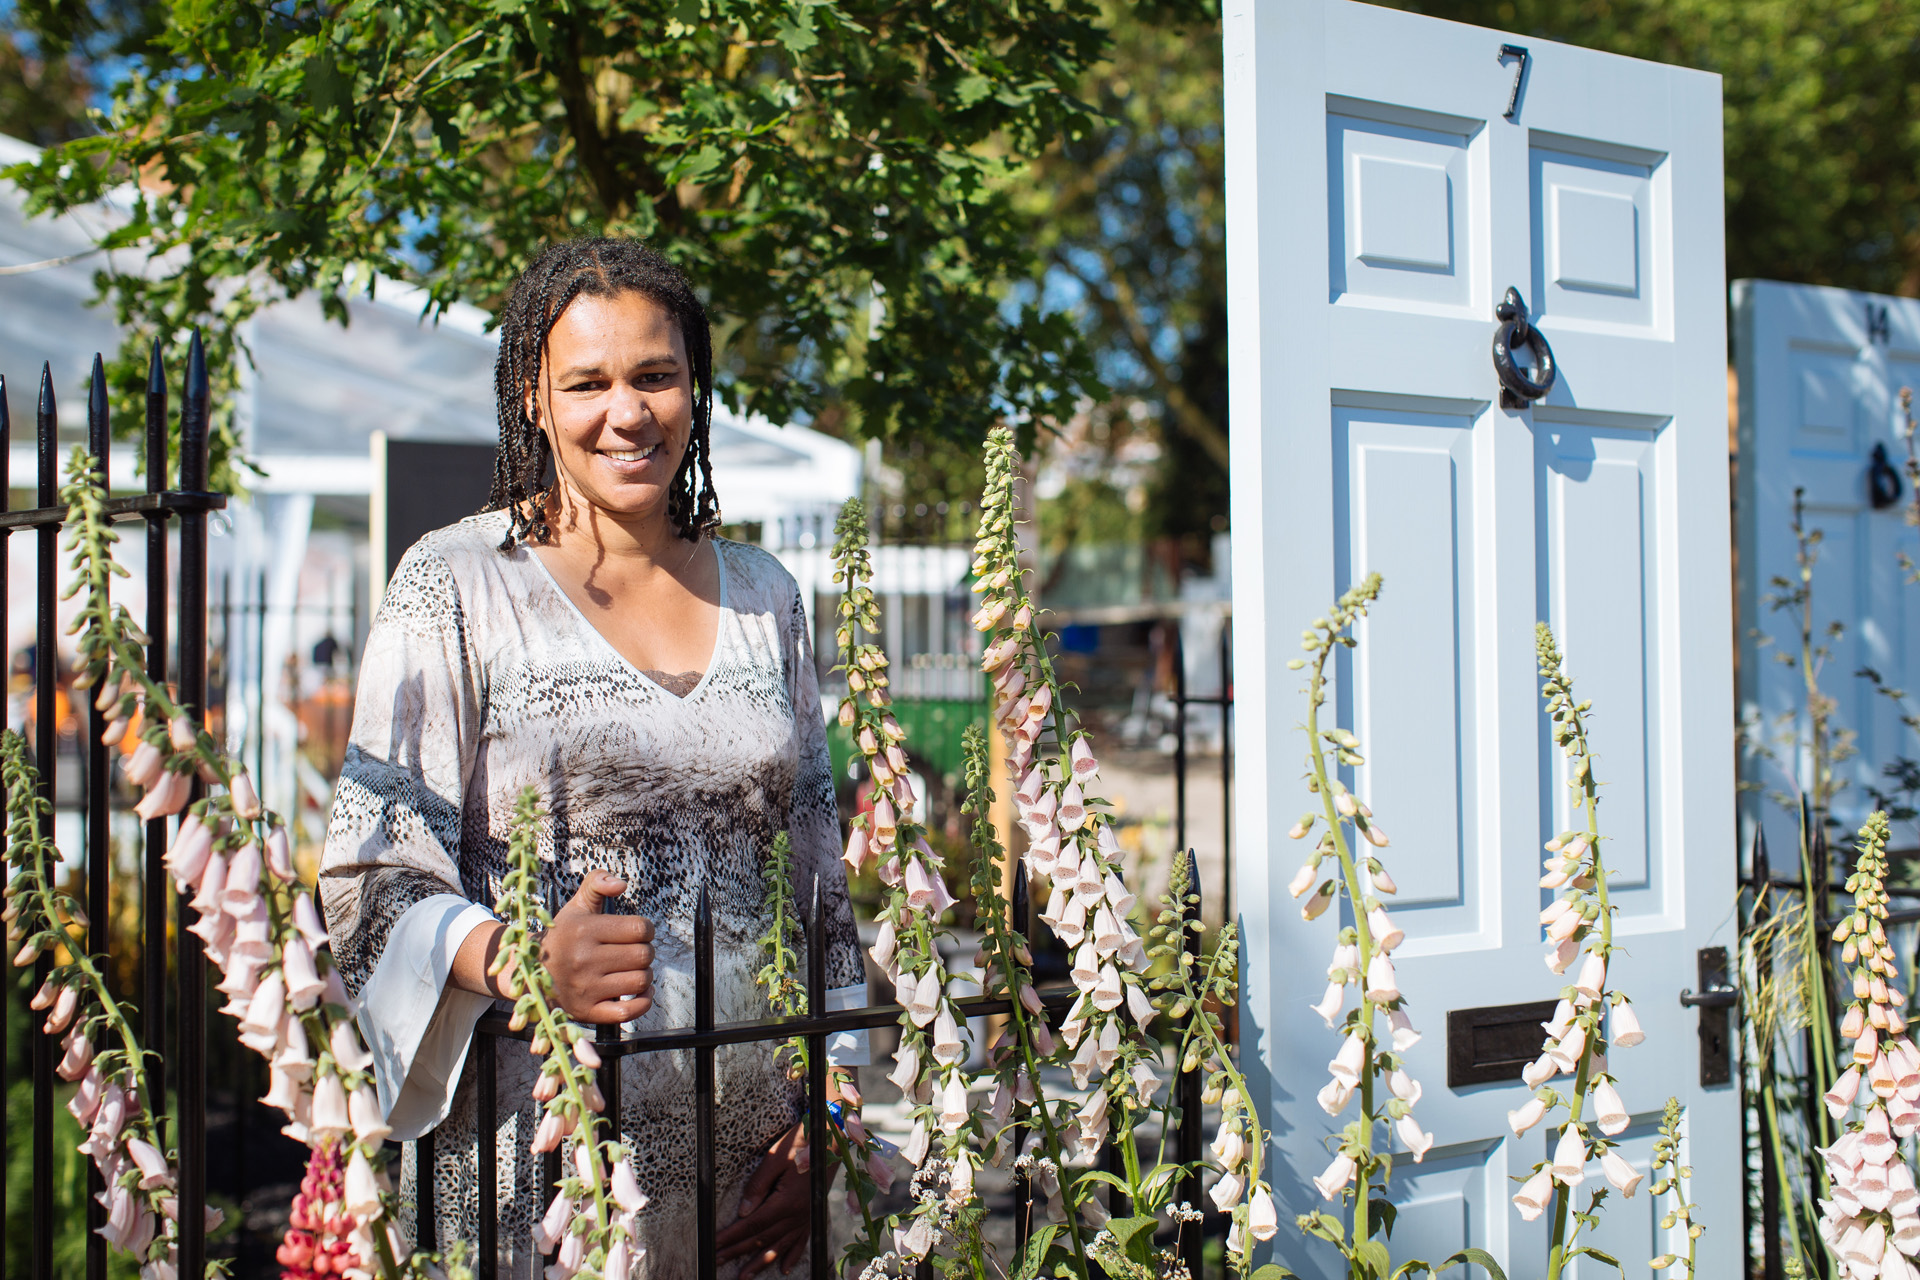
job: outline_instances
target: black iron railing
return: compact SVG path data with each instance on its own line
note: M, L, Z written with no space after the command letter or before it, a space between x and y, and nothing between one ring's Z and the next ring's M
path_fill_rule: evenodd
M702 887L693 923L695 1007L694 1026L624 1035L614 1026L600 1027L595 1044L602 1061L596 1082L618 1116L622 1067L628 1057L685 1049L695 1054L695 1091L692 1141L695 1154L697 1210L697 1277L710 1280L717 1275L717 1194L714 1139L714 1064L716 1049L726 1045L785 1042L797 1036L807 1039L809 1071L805 1087L810 1188L811 1274L814 1280L830 1280L836 1270L830 1242L830 1194L837 1166L829 1151L826 1042L834 1034L899 1025L905 1010L896 1005L716 1024L713 988L713 925L707 891ZM478 1280L497 1280L497 1158L492 1125L481 1125L478 1140ZM504 1016L488 1015L477 1024L470 1056L476 1061L477 1110L480 1116L496 1116L499 1108L494 1051L498 1039L531 1040L533 1030L513 1031ZM1172 1085L1179 1111L1175 1148L1181 1161L1199 1160L1203 1130L1202 1072L1177 1071ZM806 918L806 986L809 1010L826 1008L824 921L817 882ZM431 1132L420 1139L416 1154L416 1237L424 1246L435 1239L436 1208L430 1190L434 1139ZM1032 1232L1035 1201L1023 1175L1015 1175L1014 1204L1016 1238L1022 1255ZM1016 868L1011 903L1013 929L1030 937L1029 902L1024 866ZM976 996L956 1001L967 1018L1009 1013L1013 1003L1001 996ZM1193 1280L1202 1280L1203 1235L1196 1226L1181 1233L1182 1254ZM1061 1016L1080 994L1071 987L1039 992L1049 1017ZM542 1202L559 1186L561 1171L558 1153L547 1153L541 1172ZM1189 883L1194 885L1186 918L1199 920L1199 889L1189 850ZM1202 1198L1197 1176L1184 1183L1182 1197L1197 1206ZM1011 1132L1011 1150L1020 1151L1027 1135L1019 1124ZM1197 957L1199 937L1188 929L1185 944ZM1114 1133L1113 1142L1133 1141L1132 1133ZM1110 1199L1120 1194L1109 1190L1109 1211L1125 1211ZM922 1263L921 1276L931 1276L931 1265Z
M205 698L207 512L225 505L225 496L207 492L209 381L199 337L192 342L176 429L169 421L167 391L158 343L153 348L145 406L144 456L147 492L106 502L109 519L146 522L147 670L158 681L168 680L170 634L178 639L174 679L182 703L199 710ZM180 1275L200 1276L205 1265L205 964L198 938L186 932L182 917L169 972L167 878L161 860L167 844L167 819L145 823L140 860L139 990L115 993L138 1005L141 1041L157 1052L149 1068L154 1110L162 1110L171 1062L180 1155ZM14 532L34 531L36 547L33 743L42 797L53 804L59 768L59 540L68 510L58 502L63 462L52 371L43 365L35 421L37 456L36 506L7 510L11 478L6 472L11 431L5 379L0 375L0 634L6 633L7 543ZM54 1126L56 1037L40 1030L37 1018L29 1019L27 1053L33 1085L30 1142L31 1257L7 1258L0 1243L0 1272L52 1280L56 1232ZM108 929L111 893L109 745L102 738L108 717L89 698L79 783L84 819L85 902L95 930ZM113 441L103 364L96 355L89 385L86 447L104 484ZM88 1165L86 1280L104 1280L107 1270L106 1242L92 1230L104 1223L99 1173ZM180 559L177 592L168 571L170 526L177 522ZM10 1048L0 1039L0 1099L5 1096ZM177 448L178 486L167 489L170 443ZM14 1140L0 1106L0 1145L11 1153ZM34 976L36 986L52 968L52 956L41 955ZM5 1220L7 1188L0 1186L0 1222ZM192 799L200 799L205 785L195 780ZM100 933L89 944L105 951Z

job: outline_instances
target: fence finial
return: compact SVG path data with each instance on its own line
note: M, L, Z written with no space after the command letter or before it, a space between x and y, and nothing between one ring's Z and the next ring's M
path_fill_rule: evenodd
M204 491L207 486L209 418L209 380L204 347L200 332L196 330L191 341L182 399L179 485L182 490L193 492Z
M145 468L148 492L157 493L165 490L168 467L168 455L166 429L167 398L160 340L156 336L151 345L145 403Z
M90 374L88 405L88 451L93 456L95 474L103 488L108 484L108 462L110 446L109 408L107 386L102 357L96 351Z
M43 362L36 418L38 469L38 483L37 504L42 507L52 507L58 502L58 438L56 398L49 362Z

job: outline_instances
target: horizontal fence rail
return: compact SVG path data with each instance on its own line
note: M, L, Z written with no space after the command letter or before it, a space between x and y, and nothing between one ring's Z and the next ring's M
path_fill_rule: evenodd
M207 512L225 506L225 496L207 491L209 392L204 350L196 333L190 348L176 430L169 425L168 396L159 344L153 345L145 401L143 452L147 491L109 499L104 508L110 520L145 522L147 669L156 681L168 680L170 634L179 640L173 675L183 704L202 711L205 693ZM161 858L167 846L167 819L145 823L138 864L138 990L114 993L137 1008L140 1037L149 1048L154 1111L165 1113L168 1082L172 1083L181 1169L179 1275L199 1277L206 1267L205 957L183 914L169 974L169 891ZM59 501L63 459L52 370L42 365L35 418L37 461L35 507L7 509L12 479L7 473L11 427L6 378L0 374L0 634L6 633L8 542L12 533L32 530L36 539L35 616L32 705L34 754L42 799L54 804L59 763L59 539L69 512ZM25 1036L32 1088L31 1128L27 1138L32 1220L29 1258L12 1258L0 1240L0 1273L53 1280L56 1238L54 1121L56 1040L30 1015ZM78 790L83 827L84 902L90 921L87 946L99 954L109 951L113 878L110 842L113 784L104 732L108 716L89 697ZM96 354L89 383L86 447L102 484L109 473L112 433L103 363ZM85 1277L106 1280L108 1246L94 1230L105 1222L100 1174L87 1163ZM13 1051L0 1018L0 1100L6 1096ZM168 572L169 530L177 526L180 558L177 594ZM11 1158L17 1140L0 1106L0 1144ZM44 953L34 966L34 986L45 981L54 959ZM166 488L170 452L178 459L178 488ZM0 1222L5 1221L7 1188L0 1186ZM204 782L194 781L192 800L204 794ZM109 1047L103 1029L95 1051Z

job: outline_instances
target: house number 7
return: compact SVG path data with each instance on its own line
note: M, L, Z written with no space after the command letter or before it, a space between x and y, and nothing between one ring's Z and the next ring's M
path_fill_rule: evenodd
M1525 78L1529 60L1529 54L1526 47L1512 44L1501 44L1497 60L1503 63L1509 59L1517 59L1517 64L1508 103L1504 113L1504 118L1511 122L1516 120L1519 100Z

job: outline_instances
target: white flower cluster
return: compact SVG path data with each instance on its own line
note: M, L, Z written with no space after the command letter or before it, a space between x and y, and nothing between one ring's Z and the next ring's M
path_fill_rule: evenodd
M1920 1131L1920 1055L1906 1033L1905 994L1891 984L1899 978L1898 956L1886 937L1885 846L1888 830L1885 814L1876 812L1860 831L1859 859L1847 887L1855 895L1854 908L1835 928L1834 941L1843 945L1843 961L1854 965L1853 1000L1843 1018L1842 1036L1853 1040L1852 1062L1824 1097L1831 1116L1837 1121L1859 1107L1865 1114L1821 1152L1832 1181L1830 1197L1822 1201L1818 1230L1850 1280L1917 1280L1920 1269L1912 1259L1920 1252L1920 1194L1911 1165L1901 1155L1900 1142Z
M1539 1165L1511 1199L1524 1220L1535 1221L1551 1201L1556 1184L1570 1193L1585 1181L1587 1161L1597 1155L1605 1178L1626 1197L1633 1196L1643 1178L1608 1140L1626 1129L1630 1119L1608 1068L1606 1047L1629 1048L1645 1038L1625 993L1606 989L1607 968L1613 949L1606 872L1601 860L1596 813L1598 796L1583 719L1590 705L1575 702L1551 631L1540 623L1536 635L1546 708L1555 726L1555 739L1569 760L1569 786L1588 815L1588 830L1564 832L1547 841L1540 888L1564 890L1538 917L1549 948L1544 961L1551 972L1561 976L1585 953L1573 983L1564 989L1551 1020L1541 1025L1546 1035L1541 1056L1523 1071L1523 1079L1536 1095L1507 1117L1515 1136L1523 1135L1543 1120L1554 1105L1565 1105L1569 1113L1550 1159ZM1594 1123L1603 1136L1593 1140L1582 1114L1589 1094L1595 1103ZM1572 1097L1563 1099L1548 1083L1562 1075L1573 1077Z

